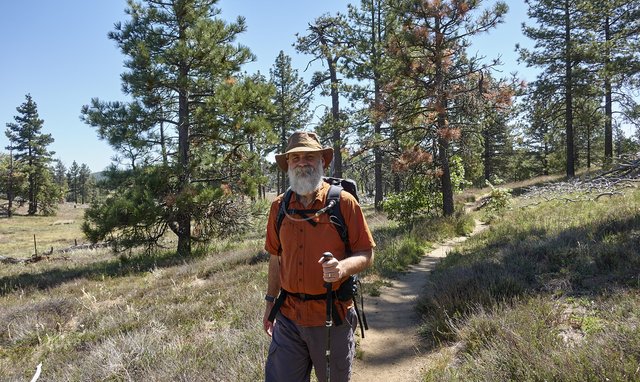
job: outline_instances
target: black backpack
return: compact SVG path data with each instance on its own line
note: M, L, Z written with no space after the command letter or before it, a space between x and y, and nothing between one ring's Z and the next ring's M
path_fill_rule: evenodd
M289 209L288 206L293 192L290 187L286 191L281 202L276 220L276 233L279 237L280 228L286 215L299 215L305 219L313 226L318 225L313 219L309 218L309 214L318 216L325 212L328 213L330 222L333 224L345 246L347 257L352 253L350 246L347 227L340 209L340 192L343 190L350 193L359 202L356 182L350 179L330 177L323 177L323 181L331 185L327 195L325 206L319 210L303 210ZM364 338L364 330L369 328L364 311L364 303L362 294L360 294L360 306L363 308L361 313L356 302L358 291L361 287L360 281L356 275L352 275L341 285L337 292L336 297L342 301L353 300L356 313L361 328L362 338Z

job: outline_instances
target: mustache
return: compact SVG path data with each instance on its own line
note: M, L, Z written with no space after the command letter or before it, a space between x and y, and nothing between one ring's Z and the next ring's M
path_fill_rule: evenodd
M297 176L306 176L314 174L316 172L316 168L314 166L308 165L303 165L305 166L300 166L294 169L294 174Z

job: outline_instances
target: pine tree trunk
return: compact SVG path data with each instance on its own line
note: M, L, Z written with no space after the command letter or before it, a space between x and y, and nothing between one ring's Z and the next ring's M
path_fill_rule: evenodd
M484 178L486 180L490 180L492 175L491 154L491 138L487 128L485 127L482 132L484 149L483 156Z
M329 66L332 104L333 132L332 136L334 153L333 168L333 176L340 178L342 178L343 174L341 150L342 145L341 134L341 123L339 109L339 101L338 84L336 68L336 63L332 58L327 58Z
M179 113L178 136L178 170L179 188L178 193L179 195L187 191L190 181L189 156L189 124L188 93L185 89L179 92ZM189 256L191 253L191 216L189 212L181 210L177 213L178 233L178 242L177 251L180 256ZM181 74L186 78L186 72Z
M36 187L35 182L35 176L32 172L29 175L29 194L28 215L32 216L36 214L37 210L36 196L35 187Z
M13 154L10 149L9 156L9 172L7 186L7 193L8 205L7 214L8 218L12 218L13 198L14 200L13 189L13 180L14 175L13 170Z
M371 24L372 28L371 33L372 37L371 42L374 79L374 112L378 112L381 108L382 99L379 68L380 64L380 54L377 48L378 41L381 41L382 19L380 6L376 7L372 0L371 9ZM382 169L382 153L377 141L374 147L374 176L375 188L374 205L376 211L382 211L383 190ZM380 139L382 122L376 118L374 125L374 136L376 141Z
M606 44L605 61L605 76L604 80L605 94L605 120L604 137L605 141L604 154L604 164L611 164L613 156L612 121L612 86L610 76L608 72L610 64L610 57L609 44ZM608 15L605 20L605 39L607 43L611 40L610 20Z
M572 64L571 31L569 4L568 0L565 0L564 4L565 8L565 42L566 46L565 57L565 111L566 135L566 175L569 179L575 177L575 161L574 140L573 117L572 100L573 96L572 92L573 88Z
M441 178L441 182L443 206L443 216L449 216L453 215L454 211L453 192L451 180L451 175L448 156L449 148L449 142L444 138L440 138L439 143L440 149L439 154L443 173Z

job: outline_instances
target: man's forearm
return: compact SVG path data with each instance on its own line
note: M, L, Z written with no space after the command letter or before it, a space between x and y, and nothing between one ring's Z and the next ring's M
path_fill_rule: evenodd
M279 272L280 274L279 257L277 256L271 255L269 261L268 274L268 278L267 295L276 297L279 293L281 287L280 282L280 277Z
M339 266L342 273L342 277L353 275L363 271L372 265L374 256L373 254L373 250L368 250L354 253L348 257L344 259L339 262Z

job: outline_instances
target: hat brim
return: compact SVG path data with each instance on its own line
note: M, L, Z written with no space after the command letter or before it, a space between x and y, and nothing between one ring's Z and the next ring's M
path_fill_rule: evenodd
M300 152L321 152L322 156L324 160L324 169L328 168L333 158L334 149L329 147L321 150L307 148L305 147L299 147L290 150L284 153L275 155L275 160L279 168L284 172L288 172L287 155L291 153Z

